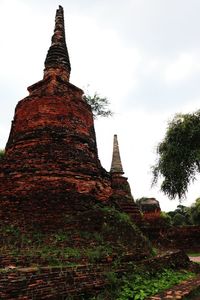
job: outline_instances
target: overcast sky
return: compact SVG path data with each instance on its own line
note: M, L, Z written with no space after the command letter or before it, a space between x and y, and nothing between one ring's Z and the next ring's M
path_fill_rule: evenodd
M0 58L0 148L4 148L7 141L14 112L17 102L28 95L26 88L42 78L45 58L53 34L55 13L59 5L64 6L65 18L66 39L72 67L71 82L79 87L92 93L96 91L110 100L112 109L115 113L114 118L95 120L95 125L100 159L104 167L109 171L111 162L113 134L118 134L123 166L135 199L141 197L156 197L160 202L162 210L168 211L176 208L178 201L171 201L159 191L159 185L151 190L151 167L156 161L156 146L163 139L168 121L178 112L192 112L200 108L200 0L59 0L0 0L0 33L1 37ZM198 180L190 188L184 205L190 205L200 194Z

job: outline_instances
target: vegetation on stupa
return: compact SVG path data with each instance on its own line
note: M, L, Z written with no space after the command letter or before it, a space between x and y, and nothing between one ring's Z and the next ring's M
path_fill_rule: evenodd
M93 113L94 119L96 119L99 117L109 117L113 115L113 113L110 109L109 107L110 103L107 97L102 97L96 92L95 91L94 95L85 94L84 97L85 101L90 105Z
M5 150L0 149L0 161L5 155Z
M67 231L60 228L56 231L45 233L39 230L39 227L35 230L27 231L14 225L5 225L0 228L1 238L2 236L1 251L9 254L16 263L20 265L23 257L27 257L26 265L76 265L84 262L95 263L105 261L111 258L119 263L126 253L131 253L136 260L151 256L153 253L150 243L136 226L130 220L129 216L116 210L115 208L97 204L89 210L74 216L70 215L66 215L66 226L73 228ZM79 220L78 230L74 225L77 221L77 217Z

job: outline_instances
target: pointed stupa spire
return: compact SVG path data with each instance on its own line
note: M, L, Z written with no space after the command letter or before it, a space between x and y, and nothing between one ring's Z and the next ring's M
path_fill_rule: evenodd
M63 7L61 6L60 5L56 12L55 23L55 27L53 37L52 35L51 45L48 51L45 62L45 66L44 75L46 76L50 73L52 73L52 69L55 70L63 70L66 74L69 80L69 78L71 67L68 52L66 44L65 36L64 15Z
M113 173L122 174L120 175L124 174L122 165L120 155L118 141L116 133L114 136L113 147L113 153L111 167L110 171L113 175Z

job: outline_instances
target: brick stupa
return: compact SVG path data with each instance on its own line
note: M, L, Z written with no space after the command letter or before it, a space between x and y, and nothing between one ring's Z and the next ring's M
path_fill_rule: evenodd
M123 176L124 173L121 160L117 135L115 133L113 143L113 153L111 167L110 171L111 175L111 179L113 192L112 199L117 207L117 208L126 213L130 216L133 222L137 223L141 223L142 217L138 207L137 206L134 201L128 181L127 177Z
M87 299L98 296L100 291L110 287L110 282L107 275L110 270L117 278L126 273L132 271L134 262L151 256L151 250L150 245L138 228L120 213L122 202L134 208L134 202L131 195L129 186L126 178L122 176L119 161L119 150L117 157L114 152L113 168L111 174L103 169L98 158L92 111L82 96L84 91L69 83L71 66L65 40L63 10L60 6L56 13L56 22L51 46L46 57L44 75L43 79L28 88L30 95L17 104L10 134L6 147L5 156L0 162L0 222L1 246L0 299ZM132 213L133 209L128 211L127 205L125 212ZM117 161L119 170L115 168Z
M81 209L80 198L83 204L93 199L103 201L107 201L112 193L110 175L101 165L98 157L92 110L83 98L83 91L69 82L71 67L65 37L63 9L60 5L56 13L54 34L45 62L44 76L42 80L28 87L29 95L17 104L9 138L5 150L5 157L0 166L0 215L1 220L17 219L23 211L25 219L35 223L49 217L54 223L55 217L51 212Z

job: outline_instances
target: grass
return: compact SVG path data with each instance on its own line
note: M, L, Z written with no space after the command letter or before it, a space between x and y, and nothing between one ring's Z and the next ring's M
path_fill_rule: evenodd
M200 253L187 253L188 256L193 257L200 257Z
M76 219L81 219L80 231L76 228L66 231L65 229L49 233L44 233L36 230L35 228L30 231L25 232L24 229L14 225L4 225L0 227L0 234L1 238L0 253L10 256L14 259L16 265L22 264L25 257L25 265L38 264L45 265L66 264L74 262L78 264L84 262L94 263L112 259L111 256L118 257L119 259L128 253L132 252L138 254L144 252L143 257L154 254L151 250L151 246L147 240L139 230L131 221L128 215L120 212L113 207L109 207L95 204L91 211L82 212ZM65 218L67 223L74 221L74 217L70 216ZM88 217L95 226L88 227ZM97 214L99 217L97 220Z
M146 298L161 292L162 291L168 289L186 279L190 278L195 275L194 274L189 272L185 272L175 271L167 269L165 269L165 270L154 275L148 273L142 274L133 275L130 279L126 280L117 300L133 299L134 300L142 300Z
M161 272L155 273L157 274L152 274L148 272L137 270L130 275L126 275L121 278L117 278L115 273L111 272L107 273L107 278L110 282L110 287L105 290L97 296L89 299L96 300L106 299L113 300L143 300L147 298L163 291L170 288L175 285L179 284L182 281L190 278L196 276L193 273L185 271L175 271L170 269L166 269Z
M62 231L50 234L44 234L40 232L30 233L23 233L17 228L11 225L3 227L1 227L0 233L2 240L0 248L0 253L9 255L15 260L15 264L18 265L26 258L26 265L53 265L51 266L60 265L65 266L74 263L78 264L83 261L91 263L95 263L107 257L112 254L115 248L109 241L105 241L101 233L97 232L79 231L74 230L69 233ZM74 235L77 239L77 242L74 241Z
M58 247L55 245L46 245L44 244L39 246L31 246L27 248L19 249L14 248L9 250L9 252L16 261L20 261L20 258L26 257L29 261L28 265L36 264L37 266L37 262L43 265L68 265L69 262L74 262L81 263L82 260L86 260L90 263L94 263L100 261L108 256L113 253L112 247L108 245L104 245L95 247L84 247L80 248L72 247ZM5 251L1 251L2 253Z
M105 215L103 221L102 232L95 231L91 232L86 230L78 231L71 231L67 233L64 231L59 231L55 233L48 234L44 234L40 232L25 233L20 231L20 229L10 225L1 228L0 233L2 239L2 243L0 249L1 253L9 253L16 261L16 265L20 266L20 258L26 259L26 266L34 266L38 267L45 266L76 266L82 263L98 263L105 259L110 258L113 254L116 259L112 262L112 267L104 274L109 286L97 296L92 298L86 295L82 299L127 300L125 299L141 300L179 283L179 282L192 276L192 273L184 272L177 272L170 270L164 270L160 273L156 273L147 272L145 268L141 269L133 264L130 269L133 274L125 273L119 276L116 272L120 265L122 256L118 249L122 252L127 250L124 246L122 238L116 240L117 246L104 238L107 236L111 237L114 233L109 219L111 215L114 224L115 219L113 216L117 215L120 225L121 235L126 234L125 227L126 223L132 225L126 215L117 212L111 208L107 209L103 211L111 213ZM156 255L157 249L152 249L153 255ZM121 249L119 247L121 241Z
M88 248L84 249L84 253L87 258L88 256L89 262L93 263L101 259L101 258L105 258L110 255L111 255L113 251L112 247L108 244L106 245L98 246L94 248Z

